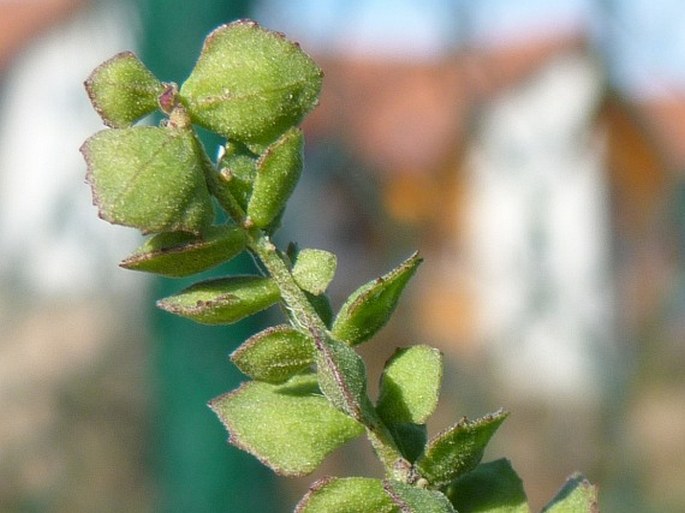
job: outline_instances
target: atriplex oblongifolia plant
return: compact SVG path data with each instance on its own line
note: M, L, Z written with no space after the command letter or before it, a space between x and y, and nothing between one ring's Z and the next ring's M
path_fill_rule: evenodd
M384 468L385 477L327 477L316 482L295 508L299 513L339 513L529 512L521 481L505 458L481 464L484 448L508 414L501 410L473 421L463 419L428 440L425 423L437 405L442 373L441 352L425 345L398 349L385 366L376 402L368 396L366 367L354 347L369 340L388 321L404 288L422 260L415 254L385 275L358 288L334 315L325 293L336 269L336 255L321 249L278 249L270 239L303 168L303 134L297 126L316 104L322 81L322 71L298 45L249 21L239 21L216 29L208 36L194 70L182 85L161 82L130 52L120 53L98 67L85 83L91 102L109 128L94 134L81 148L88 165L87 177L101 218L154 235L120 265L126 268L177 277L198 273L248 251L264 273L205 280L157 303L163 310L207 324L233 323L277 303L283 306L284 322L253 335L231 355L232 361L252 380L209 403L230 432L230 442L248 452L279 474L294 477L312 472L331 451L365 433ZM597 512L595 489L583 477L574 475L544 512ZM226 142L217 161L211 160L192 126L196 125L220 135ZM166 116L160 127L134 126L135 122L158 109Z

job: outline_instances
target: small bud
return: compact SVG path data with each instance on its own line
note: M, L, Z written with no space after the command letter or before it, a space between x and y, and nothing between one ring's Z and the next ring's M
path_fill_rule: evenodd
M163 92L159 95L158 99L158 103L161 110L168 115L172 113L173 109L177 106L178 102L178 88L177 84L173 83L163 83L164 88Z
M243 210L246 210L252 192L253 184L257 171L257 158L245 147L238 143L232 143L227 147L225 152L219 162L220 176L228 189Z
M494 413L472 421L465 418L438 434L430 440L424 453L417 459L416 466L421 475L429 481L434 487L440 487L448 484L460 476L474 469L482 459L486 445L499 427L508 416L508 412L501 409Z
M191 125L191 121L189 116L186 110L181 104L175 106L169 115L168 126L174 128L183 129L188 129Z
M394 270L387 274L360 287L349 297L337 315L332 328L332 332L335 337L352 345L357 345L367 340L383 327L389 319L397 304L402 291L422 260L418 254L414 254Z
M226 183L230 182L233 178L233 174L230 169L226 168L222 168L219 173L220 178Z
M300 177L303 165L303 152L304 138L301 130L294 128L285 133L274 143L268 147L260 157L257 163L257 172L255 177L251 195L247 207L247 214L259 228L264 228L270 225L279 215L283 210Z

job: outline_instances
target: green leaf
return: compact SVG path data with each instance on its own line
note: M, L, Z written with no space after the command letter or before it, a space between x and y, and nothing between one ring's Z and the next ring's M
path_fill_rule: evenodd
M505 411L501 410L474 421L470 421L465 418L431 439L424 453L416 462L416 466L422 476L429 481L432 486L437 487L445 486L455 479L476 467L482 458L485 447L498 428L509 414Z
M409 462L414 463L419 456L423 453L427 440L427 429L425 424L401 423L387 425L397 446L401 453Z
M127 51L118 54L103 63L94 70L85 82L87 92L93 106L107 126L118 128L128 127L137 120L154 111L158 108L158 97L164 92L164 86L145 66L133 53Z
M241 144L232 142L226 148L225 152L220 160L219 165L223 182L243 210L247 210L247 206L252 192L253 185L257 171L257 157Z
M334 406L357 420L361 421L365 418L368 399L366 391L366 370L363 360L354 350L347 345L332 339L315 341L317 349L316 358L318 377L321 390Z
M242 385L238 390L210 401L210 407L219 417L229 432L229 442L250 453L279 474L293 476L305 475L315 470L327 455L340 446L362 434L364 428L352 419L330 406L329 402L320 394L314 375L295 377L285 384L275 385L259 382L250 382Z
M542 511L542 513L599 513L599 509L597 499L597 489L583 476L579 474L575 474L569 478L565 484L555 497Z
M384 483L384 489L398 507L401 513L456 513L450 502L445 495L438 491L423 489L399 482L386 480Z
M257 171L247 207L247 214L250 220L258 227L263 228L269 226L283 210L300 177L303 165L303 151L304 139L301 129L293 128L282 135L277 141L270 145L260 157L257 163Z
M225 278L215 279L201 282L188 287L178 294L159 300L157 306L166 311L205 324L227 324L235 322L269 307L280 299L280 293L277 285L269 278L254 276L233 276Z
M287 325L279 325L262 331L251 337L232 353L231 360L245 374L257 380L273 383L282 383L314 363L315 346L311 337Z
M324 250L314 249L304 249L298 252L292 273L293 277L300 288L314 295L319 295L324 293L334 276L337 264L337 257L332 253Z
M352 345L357 345L367 340L383 327L389 319L397 304L402 291L422 260L418 254L414 254L399 266L387 274L360 287L349 297L337 315L332 328L332 332L335 337Z
M219 27L206 38L201 54L190 76L181 88L180 94L189 111L194 122L229 139L261 144L270 143L289 128L298 124L306 114L316 105L322 81L322 72L313 60L294 43L289 41L281 34L264 29L253 22L243 20Z
M246 247L246 233L242 228L234 226L212 226L205 231L202 236L197 237L187 233L179 232L160 233L150 239L131 255L121 262L120 266L127 269L150 272L172 277L179 277L186 276L204 271L229 260L241 253Z
M98 207L100 217L112 223L138 228L145 233L180 231L198 234L212 222L213 210L202 167L202 163L192 134L184 130L152 127L133 127L100 131L86 141L81 149L88 165L87 180L92 187L93 201Z
M520 478L513 469L510 462L505 458L490 462L481 464L473 470L463 475L450 485L446 493L459 513L530 513L526 495Z
M306 291L305 290L305 295L310 303L314 308L316 312L325 325L330 329L333 319L334 314L331 305L330 300L326 294L314 295Z
M297 505L294 513L398 513L398 510L384 490L381 480L361 477L342 478L326 477L314 483L308 492Z
M423 345L418 345L407 348L398 349L387 363L381 378L377 411L386 424L408 423L419 424L424 424L436 408L439 395L442 376L442 356L439 350Z

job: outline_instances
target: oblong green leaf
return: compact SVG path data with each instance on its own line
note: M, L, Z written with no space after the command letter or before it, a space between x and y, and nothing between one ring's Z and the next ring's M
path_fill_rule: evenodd
M231 360L242 372L256 380L272 383L282 383L314 363L315 347L312 338L306 334L287 325L280 325L268 328L252 336L231 354Z
M315 62L294 43L289 41L281 34L264 29L252 21L243 20L219 27L206 38L200 57L186 82L181 87L180 94L194 122L224 136L228 139L246 142L270 143L289 128L298 124L317 102L322 80L322 72Z
M429 481L432 486L437 487L445 486L460 476L476 467L482 458L486 445L507 416L508 412L501 410L473 421L464 418L459 422L432 438L429 442L425 452L416 462L416 466L422 476Z
M210 408L217 414L228 430L230 443L250 453L279 474L293 476L304 475L314 471L330 452L363 433L361 425L337 410L320 394L315 375L296 376L286 384L276 385L260 382L250 382L242 385L238 390L210 401Z
M300 288L314 295L318 295L323 294L334 277L337 265L337 258L335 254L324 250L305 248L298 252L296 260L292 271L293 277Z
M317 370L319 383L323 393L334 406L357 420L362 421L367 413L366 408L368 409L366 370L363 360L352 348L345 344L331 339L314 341L317 349L316 356Z
M491 462L479 464L475 469L465 474L452 483L445 493L459 513L531 513L521 479L516 473L507 459L500 459Z
M221 172L222 181L243 210L247 210L247 206L251 195L254 182L257 171L257 157L241 144L233 142L227 145L226 149L219 162L219 168Z
M381 377L379 397L377 405L377 411L386 424L408 423L419 424L424 424L437 407L442 377L442 355L439 350L425 345L418 345L407 348L398 349L387 363Z
M382 481L378 479L359 477L340 478L326 477L315 482L307 493L297 505L294 513L398 513L398 509L384 490Z
M100 131L88 139L81 148L88 165L87 180L91 185L94 204L98 207L100 217L112 223L138 228L145 233L181 231L198 234L211 224L213 216L212 206L196 144L191 133L180 129L139 126L129 128Z
M403 483L395 481L386 480L384 483L384 489L391 499L398 507L401 513L456 513L452 505L445 495L438 491L419 488Z
M301 129L293 128L283 134L277 141L270 145L260 157L257 163L257 170L247 208L247 214L250 220L258 227L263 228L269 226L283 210L300 177L303 165L303 151L304 139Z
M389 319L397 304L402 291L422 260L416 253L389 273L360 287L348 298L337 315L332 327L332 332L335 337L352 345L357 345L367 340L385 325Z
M118 54L98 66L91 74L85 82L87 92L93 106L107 126L115 128L123 128L129 126L142 117L155 111L158 106L158 97L164 92L164 86L132 52L126 51Z
M565 484L552 501L548 505L544 507L541 513L599 513L597 493L597 488L593 485L583 476L579 474L575 474L569 478Z
M205 324L227 324L235 322L269 307L280 299L280 293L277 285L269 278L257 276L233 276L229 277L203 281L188 287L178 294L159 300L157 306L166 311Z
M183 277L204 271L229 260L241 253L246 247L247 238L244 229L234 226L211 226L199 238L188 233L178 232L162 233L156 235L147 241L131 255L121 262L120 266L127 269L149 272L171 277Z

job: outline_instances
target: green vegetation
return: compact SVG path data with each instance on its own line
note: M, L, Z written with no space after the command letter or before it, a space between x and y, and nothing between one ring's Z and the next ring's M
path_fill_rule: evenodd
M270 239L302 171L304 137L297 125L316 104L323 77L320 68L297 44L248 20L216 28L207 38L194 70L183 85L160 82L131 52L120 53L98 67L85 84L92 103L109 129L94 134L81 148L88 165L88 179L102 219L135 228L152 237L122 263L122 267L174 277L198 274L247 250L258 263L263 275L226 277L202 281L158 302L160 309L207 324L229 324L276 304L282 305L284 321L251 337L232 354L232 360L251 380L209 403L228 430L230 442L284 476L300 476L312 472L331 452L354 438L366 435L386 473L381 477L329 477L316 481L294 510L300 513L339 513L529 512L522 483L506 459L481 463L485 447L509 413L501 410L474 420L462 419L429 439L425 424L437 405L442 376L442 355L426 345L398 349L385 365L377 401L368 396L366 366L353 347L368 342L389 320L402 293L422 261L416 253L383 276L359 287L335 314L325 293L336 269L336 256L322 249L277 248ZM543 511L582 513L597 512L596 491L584 478L575 475ZM198 138L194 124L225 138L225 147L214 163ZM134 125L138 120L156 110L166 115L159 127Z

